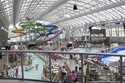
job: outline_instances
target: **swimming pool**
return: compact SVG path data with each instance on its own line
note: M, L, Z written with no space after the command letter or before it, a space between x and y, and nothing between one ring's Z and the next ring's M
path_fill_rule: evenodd
M30 55L32 58L32 66L35 67L27 71L26 72L24 68L24 78L26 79L30 79L41 80L43 75L43 67L45 64L45 62L36 55L32 53L27 54ZM20 78L22 73L21 72L21 67L19 67L19 76ZM35 65L36 67L36 63L38 65L38 69L36 71ZM24 67L25 67L25 66L24 65Z
M75 51L76 52L88 52L93 53L100 52L100 50L96 48L75 48L70 51L73 52Z

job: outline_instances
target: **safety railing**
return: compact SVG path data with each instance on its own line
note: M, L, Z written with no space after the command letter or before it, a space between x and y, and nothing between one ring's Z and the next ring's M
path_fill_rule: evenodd
M119 81L93 81L90 83L119 83Z
M75 83L73 82L82 83L122 83L125 81L124 76L124 62L123 60L125 56L124 54L108 53L91 53L85 52L87 53L77 52L67 52L53 51L49 51L31 50L0 50L0 78L3 79L29 80L34 81L49 82L60 83L58 82L71 83ZM119 60L116 65L118 67L111 67L100 62L98 56L103 56L101 55L108 56L114 56L119 58Z

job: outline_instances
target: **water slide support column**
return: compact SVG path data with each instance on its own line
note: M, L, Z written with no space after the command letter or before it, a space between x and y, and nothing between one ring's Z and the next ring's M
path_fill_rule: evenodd
M23 63L24 59L23 61L24 57L22 53L21 54L21 68L22 76L22 80L24 80L24 70Z
M123 62L122 64L123 60L122 62L122 56L120 56L120 83L123 83Z
M52 81L51 74L52 76L51 68L51 64L52 66L51 61L51 54L47 54L49 55L49 78L50 82Z
M81 83L83 83L83 55L82 54L80 55L81 61Z

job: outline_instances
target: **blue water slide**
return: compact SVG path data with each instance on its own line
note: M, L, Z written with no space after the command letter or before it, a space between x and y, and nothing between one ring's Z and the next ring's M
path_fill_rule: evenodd
M48 30L48 34L46 35L54 34L58 32L59 30L59 28L55 25L44 25L46 26Z
M55 25L44 25L45 27L54 28L59 28Z
M54 30L59 28L55 25L43 25L50 31Z
M119 60L119 57L111 56L105 55L101 55L101 61L105 64L109 64L113 62L115 62ZM121 47L119 48L113 48L111 52L112 53L114 53L125 54L125 47Z

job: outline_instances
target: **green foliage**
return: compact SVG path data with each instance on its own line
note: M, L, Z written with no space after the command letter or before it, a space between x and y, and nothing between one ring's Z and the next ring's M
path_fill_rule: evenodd
M31 29L35 28L36 24L35 26L35 22L31 21L26 21L28 22L23 22L20 24L23 29Z
M28 21L26 22L22 22L20 25L24 30L29 32L36 33L38 32L43 33L47 33L48 31L48 30L45 26L40 23L37 23L33 21Z

